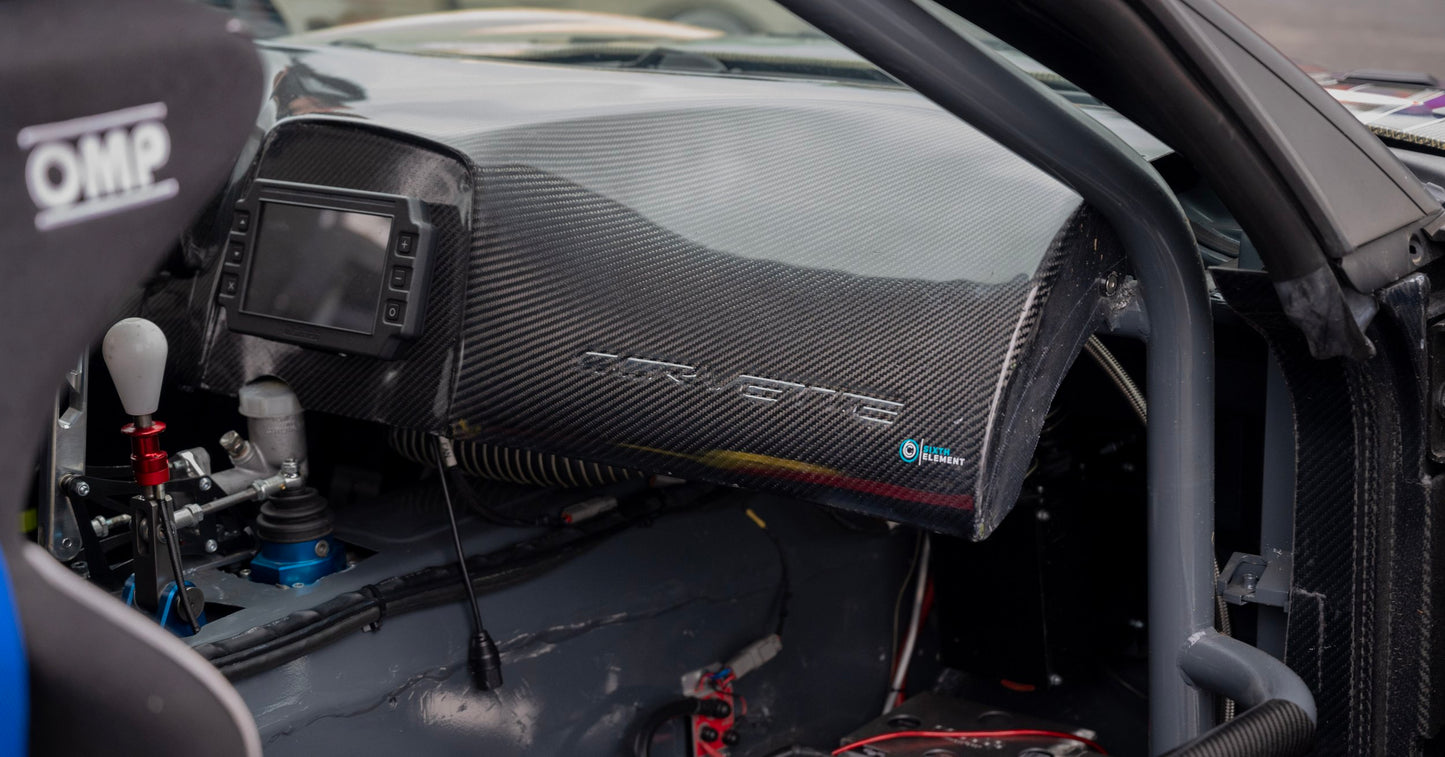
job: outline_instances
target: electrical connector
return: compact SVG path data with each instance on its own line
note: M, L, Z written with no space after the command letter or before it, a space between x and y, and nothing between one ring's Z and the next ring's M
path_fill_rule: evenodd
M487 630L483 629L471 636L469 647L468 666L474 684L479 690L488 691L499 689L503 683L499 650Z
M735 679L740 679L773 659L782 649L781 637L775 633L752 643L743 649L726 663L725 667L731 669Z
M603 496L590 499L568 506L561 511L560 518L564 524L573 525L613 510L618 506L618 498L611 496Z

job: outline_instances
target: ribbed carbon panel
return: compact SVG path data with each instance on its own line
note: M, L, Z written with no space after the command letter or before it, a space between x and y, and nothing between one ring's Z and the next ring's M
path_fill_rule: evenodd
M1294 405L1295 471L1293 581L1285 660L1316 693L1319 715L1318 738L1328 754L1418 754L1422 739L1439 732L1439 590L1431 580L1439 571L1439 499L1426 466L1425 430L1432 399L1424 350L1430 285L1424 276L1409 277L1376 294L1382 308L1368 332L1379 350L1374 360L1359 362L1313 360L1301 335L1283 315L1273 288L1264 273L1218 270L1214 279L1229 305L1267 338L1289 386Z
M1262 274L1216 271L1215 280L1230 306L1266 335L1296 400L1294 405L1295 469L1294 544L1296 559L1285 659L1318 697L1320 743L1339 745L1338 753L1345 753L1352 731L1350 715L1356 691L1352 686L1352 629L1364 628L1363 619L1356 617L1357 590L1364 589L1356 573L1369 567L1360 565L1355 550L1357 468L1354 454L1357 448L1349 388L1343 361L1315 361L1301 335L1289 324L1267 279Z
M307 118L285 120L269 135L254 173L269 178L422 197L441 238L425 336L402 361L329 355L233 334L212 314L202 385L225 393L262 374L290 381L308 408L601 464L774 490L981 539L1012 506L1052 392L1099 316L1098 276L1119 266L1117 245L1068 190L954 118L921 100L842 87L790 102L766 97L771 84L756 83L758 98L628 103L600 115L536 121L511 117L466 127L442 118L387 134L359 119ZM681 78L661 76L626 80L674 86Z
M645 477L641 472L548 454L535 454L530 451L504 447L473 441L452 442L457 465L466 473L492 480L528 486L559 488L596 488ZM437 465L436 437L410 429L394 428L389 440L393 450L407 459L429 466Z

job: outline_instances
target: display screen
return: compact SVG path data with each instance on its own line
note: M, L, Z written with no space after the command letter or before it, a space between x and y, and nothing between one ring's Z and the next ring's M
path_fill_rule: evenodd
M245 312L366 334L374 333L392 223L391 216L337 210L276 202L262 202L259 225L241 310Z

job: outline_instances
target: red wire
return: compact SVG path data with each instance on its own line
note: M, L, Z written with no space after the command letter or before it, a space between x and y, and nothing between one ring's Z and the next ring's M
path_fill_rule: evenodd
M1033 737L1040 737L1070 740L1081 743L1102 755L1109 754L1100 745L1093 741L1073 734L1046 730L1017 729L1013 730L979 731L902 731L886 733L866 738L849 744L835 750L830 754L837 756L866 745L903 738L936 739Z

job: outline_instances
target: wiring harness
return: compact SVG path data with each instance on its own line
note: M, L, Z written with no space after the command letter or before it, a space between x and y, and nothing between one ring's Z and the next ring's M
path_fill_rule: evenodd
M393 577L339 595L323 603L219 641L199 645L193 648L233 681L269 670L362 630L379 628L386 618L463 600L468 594L459 563L452 562ZM706 487L681 486L631 499L614 510L574 527L554 529L500 549L466 558L465 564L472 589L478 593L490 592L531 580L577 557L603 541L635 525L665 514L699 507L708 500Z

